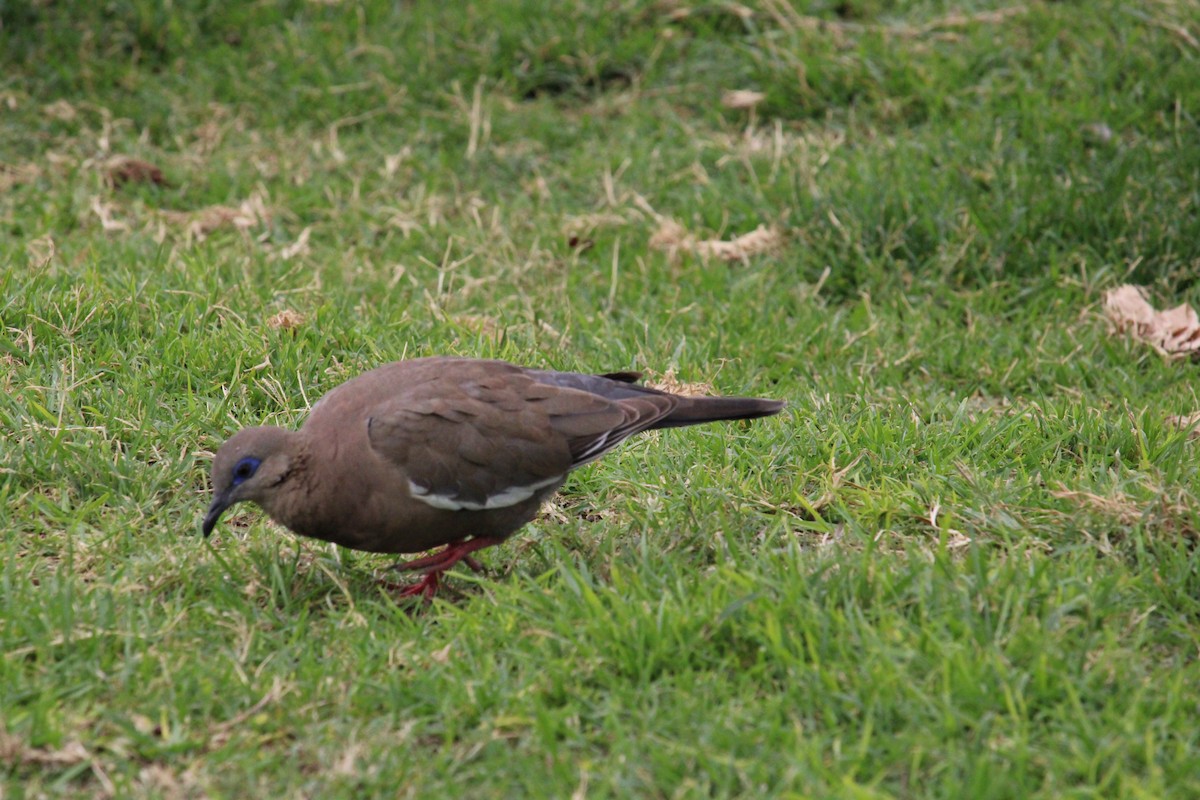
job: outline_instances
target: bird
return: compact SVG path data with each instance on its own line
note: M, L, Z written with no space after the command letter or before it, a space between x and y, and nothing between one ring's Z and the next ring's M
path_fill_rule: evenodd
M420 581L398 588L398 596L433 598L445 572L461 561L476 572L482 569L471 553L501 543L534 518L543 502L561 487L570 471L592 462L638 432L725 420L746 420L778 414L787 404L778 400L743 397L682 396L639 384L639 372L617 372L595 375L524 367L498 360L435 356L390 362L356 376L328 392L313 407L298 431L266 425L239 430L218 449L211 464L212 501L200 527L206 540L227 508L247 500L258 505L272 520L301 535L372 553L413 554L443 547L438 552L394 565L395 570L421 572Z

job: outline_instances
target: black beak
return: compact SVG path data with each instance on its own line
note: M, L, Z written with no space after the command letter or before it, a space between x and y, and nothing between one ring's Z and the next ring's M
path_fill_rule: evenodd
M230 493L227 491L215 496L203 521L202 526L203 536L208 537L219 520L224 511L233 504L229 497Z

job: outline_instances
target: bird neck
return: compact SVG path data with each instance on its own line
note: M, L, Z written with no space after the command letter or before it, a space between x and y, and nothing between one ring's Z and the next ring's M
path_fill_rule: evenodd
M302 431L293 432L289 431L286 450L286 458L287 468L278 481L258 502L274 520L296 531L298 511L304 507L304 498L311 492L310 445L308 438Z

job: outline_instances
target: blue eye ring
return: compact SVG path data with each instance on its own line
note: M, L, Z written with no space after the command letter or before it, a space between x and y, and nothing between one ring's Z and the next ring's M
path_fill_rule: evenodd
M235 486L247 480L253 476L261 463L260 459L250 456L246 456L239 460L232 470L232 484Z

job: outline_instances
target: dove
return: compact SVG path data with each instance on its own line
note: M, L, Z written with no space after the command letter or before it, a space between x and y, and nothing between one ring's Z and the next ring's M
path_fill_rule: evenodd
M316 403L298 431L269 426L245 428L221 445L212 462L212 501L201 527L207 538L227 509L240 502L255 502L271 519L297 534L372 553L411 554L442 548L438 552L395 565L395 569L420 571L422 579L399 590L399 596L433 597L445 572L460 562L478 571L474 551L502 543L535 517L542 503L560 488L570 472L603 456L628 438L643 431L727 420L747 420L779 413L785 402L759 398L682 396L638 384L640 373L622 372L594 375L527 368L497 360L439 356L389 362L337 386Z

